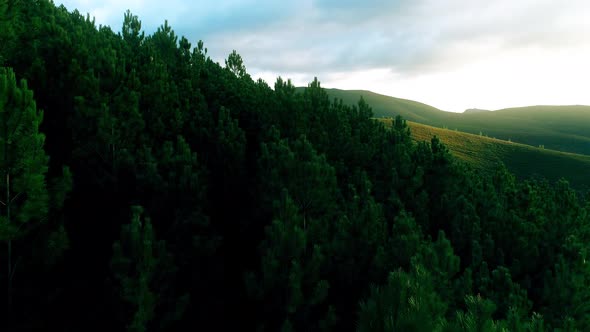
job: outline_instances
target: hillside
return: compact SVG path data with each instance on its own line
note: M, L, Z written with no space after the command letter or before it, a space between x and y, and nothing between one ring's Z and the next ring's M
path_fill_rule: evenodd
M142 33L140 18L126 11L120 33L47 0L9 0L11 14L0 0L0 138L2 175L6 179L0 185L0 298L0 331L298 331L347 332L412 331L590 331L590 270L586 262L589 252L590 196L580 196L573 188L585 182L586 157L565 158L566 154L545 155L532 148L516 151L486 140L414 123L414 140L405 120L388 129L375 119L367 102L354 107L333 102L316 78L301 95L290 82L278 78L272 90L264 80L253 81L237 51L230 52L224 66L210 58L201 40L193 49L187 38L177 36L166 20L153 34ZM554 170L578 176L571 185L520 181L507 168L476 172L433 140L430 145L415 143L436 133L460 156L485 169L497 159L526 171L537 165L553 165ZM416 102L395 100L409 114L446 115Z
M490 110L481 109L475 108L469 108L471 109L467 109L462 113L474 113L489 112Z
M590 188L590 156L562 152L532 147L527 145L451 130L438 128L413 122L408 122L411 129L413 139L417 141L429 141L435 134L449 149L453 155L482 170L492 170L499 161L503 162L509 170L522 180L534 176L541 176L553 182L563 177L580 190ZM388 124L392 120L381 120Z
M445 112L432 106L415 101L406 99L392 97L365 90L353 90L325 89L330 98L342 99L344 104L352 105L357 103L361 95L372 108L375 117L392 117L399 114L406 120L424 123L435 124L442 124L449 121L450 118L456 118L458 114L449 112ZM296 91L303 91L304 87L298 87Z
M480 134L529 145L536 147L542 145L548 149L590 155L590 106L536 106L513 108L484 112L470 112L458 113L446 112L425 104L414 101L377 94L370 91L327 89L330 97L342 99L345 104L356 104L361 95L372 108L375 117L394 117L399 114L406 120L417 122L437 127L452 129L474 134Z

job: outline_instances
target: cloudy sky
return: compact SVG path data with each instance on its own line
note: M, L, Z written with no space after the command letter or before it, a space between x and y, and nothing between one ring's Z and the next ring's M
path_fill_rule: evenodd
M275 0L166 0L55 0L56 5L63 3L70 11L76 8L95 17L97 24L109 25L116 31L120 31L124 10L129 9L141 19L146 32L151 33L167 19L177 34L186 36L194 44L202 39L212 58L221 63L234 48L241 55L252 78L262 78L272 86L277 76L291 78L295 85L307 85L316 75L323 86L345 89L365 89L388 95L420 101L447 111L460 112L467 108L497 109L506 107L545 104L590 104L590 1L584 0L389 0L301 0L297 1Z

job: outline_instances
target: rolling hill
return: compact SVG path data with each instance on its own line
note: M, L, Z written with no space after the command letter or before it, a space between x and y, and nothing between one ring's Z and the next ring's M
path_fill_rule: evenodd
M356 104L361 95L372 108L375 117L394 117L399 114L406 120L443 128L461 131L474 134L479 134L529 145L537 147L541 145L548 149L590 155L590 106L535 106L505 109L493 111L469 112L460 113L446 112L431 106L414 101L387 96L363 90L350 90L326 89L330 97L340 99L346 104Z
M582 155L532 147L527 145L451 130L438 128L414 122L408 122L412 133L412 137L417 141L429 141L436 134L456 157L484 171L492 171L499 161L502 161L510 171L520 178L528 178L532 176L540 176L552 182L563 177L578 189L590 189L590 156ZM380 119L389 126L391 119Z
M375 117L394 117L399 114L406 120L435 125L439 124L443 124L450 121L450 119L459 117L459 113L446 112L426 104L411 100L387 96L364 90L353 90L325 89L328 94L331 98L342 99L344 104L356 105L362 95L365 100L372 108ZM299 91L304 88L298 88Z
M472 109L467 109L462 113L474 113L489 112L490 110L481 109L475 108L470 108Z

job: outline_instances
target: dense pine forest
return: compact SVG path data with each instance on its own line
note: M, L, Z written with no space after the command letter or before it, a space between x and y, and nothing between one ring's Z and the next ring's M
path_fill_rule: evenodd
M317 79L298 92L290 81L279 78L272 85L250 77L238 52L230 53L223 65L211 60L202 41L193 45L165 22L151 35L144 34L139 17L122 12L122 32L96 25L93 19L44 0L0 0L0 300L0 331L52 330L57 331L590 331L590 264L585 264L590 247L590 199L564 181L518 180L500 164L493 172L480 172L454 158L438 138L415 144L404 120L398 117L390 128L373 119L371 107L361 98L354 107L328 97Z

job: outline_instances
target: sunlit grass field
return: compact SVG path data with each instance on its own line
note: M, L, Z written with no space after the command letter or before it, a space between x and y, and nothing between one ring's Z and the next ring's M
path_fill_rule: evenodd
M553 182L563 177L578 189L590 189L590 156L555 151L478 135L466 133L448 129L443 129L408 121L413 139L417 141L429 141L435 135L447 146L454 156L483 171L492 171L499 161L503 162L510 171L520 178L541 177ZM380 119L387 125L391 125L391 119Z

